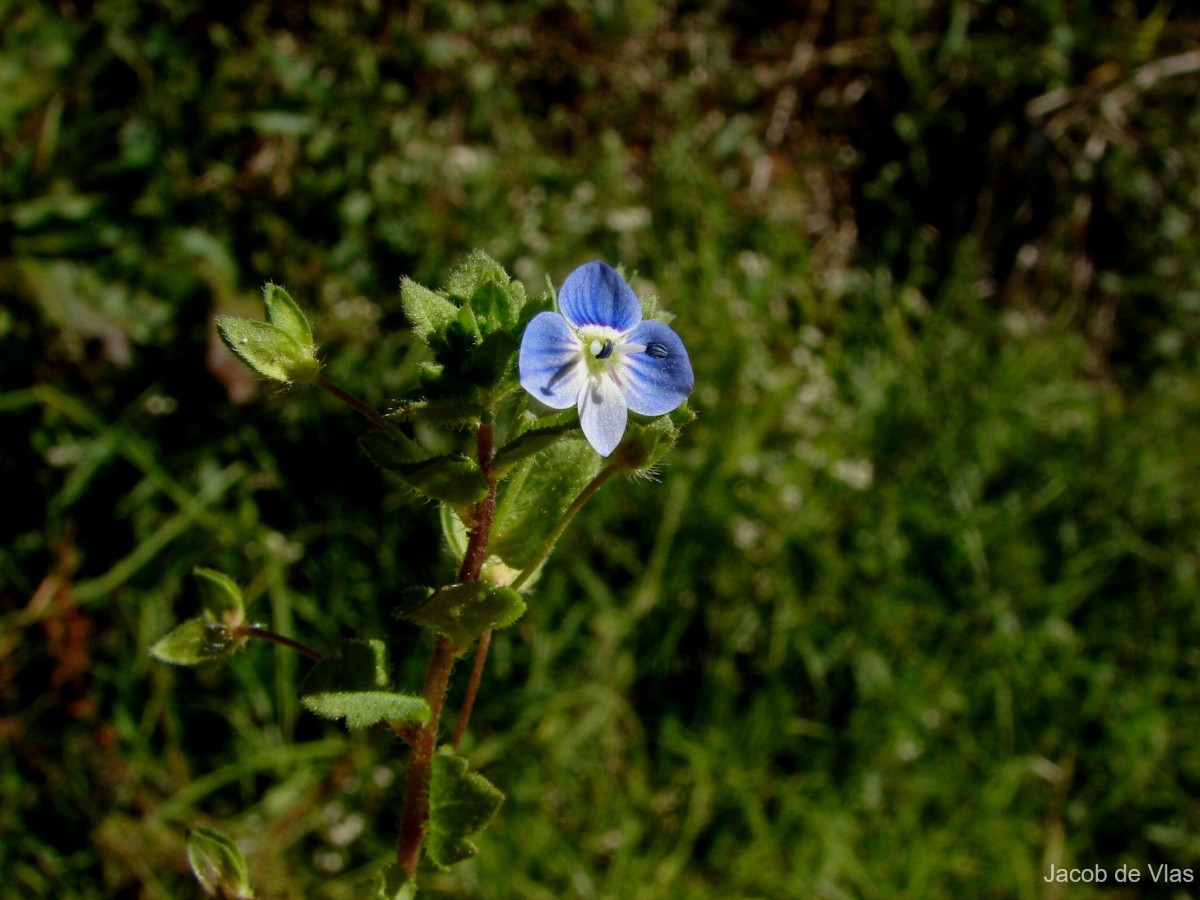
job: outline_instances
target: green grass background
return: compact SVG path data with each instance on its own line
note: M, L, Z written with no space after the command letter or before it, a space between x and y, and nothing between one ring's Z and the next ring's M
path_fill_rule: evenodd
M420 357L398 307L401 275L436 284L470 248L485 248L535 291L591 257L619 263L670 309L694 361L698 418L655 482L610 484L577 521L516 628L498 636L464 751L509 797L475 861L426 881L428 896L498 898L804 898L1136 896L1132 890L1057 889L1041 881L1049 865L1200 865L1200 555L1200 105L1196 105L1200 22L1185 2L976 0L781 3L523 0L208 4L195 0L3 2L0 20L0 897L193 897L182 846L187 826L214 823L240 839L262 896L356 898L391 852L403 773L402 748L380 733L352 737L297 710L296 687L307 663L263 644L211 669L177 670L152 662L146 648L198 604L188 574L196 564L224 568L248 587L254 619L327 650L349 633L390 639L402 684L419 685L430 647L387 613L404 587L449 577L434 510L396 492L355 448L361 424L319 394L288 394L251 381L216 348L213 314L257 314L261 284L279 281L311 312L331 378L382 407L411 386Z

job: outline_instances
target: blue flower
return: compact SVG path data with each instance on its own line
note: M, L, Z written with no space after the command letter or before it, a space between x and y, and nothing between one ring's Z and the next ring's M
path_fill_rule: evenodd
M592 261L576 269L567 278L558 294L559 312L542 312L532 319L523 334L519 357L520 384L541 403L558 410L576 405L585 437L599 454L608 457L622 439L629 410L645 416L660 416L682 405L694 387L694 377L685 347L677 334L663 322L642 319L641 303L620 274L601 261Z

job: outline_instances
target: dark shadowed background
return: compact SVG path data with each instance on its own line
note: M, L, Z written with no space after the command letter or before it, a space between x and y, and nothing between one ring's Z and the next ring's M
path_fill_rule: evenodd
M355 447L362 425L319 393L286 393L253 381L214 340L214 313L258 315L262 283L282 282L311 314L330 377L381 407L411 386L420 356L397 302L402 274L436 285L466 251L483 247L536 292L591 257L623 264L639 291L658 293L691 351L699 416L655 482L610 484L576 522L517 627L498 635L464 751L509 797L475 861L427 882L429 896L499 898L1064 897L1041 880L1050 865L1200 865L1200 547L1200 104L1200 19L1186 3L947 0L800 3L498 2L208 4L195 0L0 4L0 896L84 898L193 897L182 844L189 825L215 824L240 840L262 896L355 898L392 851L403 774L401 747L381 733L353 736L299 711L295 691L307 663L263 644L211 669L172 669L149 658L148 645L197 608L191 568L221 567L247 586L253 618L326 650L351 633L392 639L403 684L418 686L430 648L388 613L404 587L448 577L435 511L395 490Z

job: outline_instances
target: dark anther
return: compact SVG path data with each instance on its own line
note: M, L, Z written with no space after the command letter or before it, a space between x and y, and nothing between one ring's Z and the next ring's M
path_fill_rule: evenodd
M596 355L596 358L601 360L606 359L611 355L614 349L614 342L610 339L606 339L602 348Z
M652 357L658 359L662 359L668 357L668 351L664 344L656 342L652 342L646 345L646 353Z

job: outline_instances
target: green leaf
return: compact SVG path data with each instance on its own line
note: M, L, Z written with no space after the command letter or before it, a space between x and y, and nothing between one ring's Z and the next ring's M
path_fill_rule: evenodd
M237 637L223 625L212 621L205 615L184 621L150 648L151 655L163 662L179 665L196 665L221 659L231 654L243 644L245 639Z
M499 487L490 550L512 568L523 569L536 557L538 551L566 509L599 471L604 462L581 437L568 436L519 463Z
M458 309L455 325L468 340L469 344L474 345L480 343L483 338L477 319L470 307L463 307Z
M519 335L523 334L526 326L534 317L542 312L555 310L555 302L554 295L550 292L545 292L529 300L524 304L521 310L517 327L514 332Z
M415 900L417 893L416 885L398 865L391 864L379 872L374 884L374 900Z
M403 278L401 284L401 304L417 338L427 345L440 335L455 321L458 314L458 307L444 297L408 278Z
M469 772L467 761L447 750L434 755L429 792L430 808L426 849L429 859L438 867L445 868L475 856L478 849L468 838L484 829L503 803L504 796L497 788L481 775Z
M405 403L388 414L392 419L405 419L441 426L459 427L477 423L483 414L483 407L477 403L455 398L428 400L418 400Z
M307 353L298 342L280 328L267 322L220 315L217 319L217 326L222 340L245 364L259 375L279 382L308 381L310 373L316 379L312 368L318 364L311 354L311 347Z
M241 589L233 580L223 573L212 569L198 567L192 570L199 587L201 598L201 604L205 614L211 621L235 628L244 622L244 601Z
M515 372L515 362L520 345L517 339L506 332L498 331L488 335L479 346L473 349L463 369L463 375L469 382L488 388L494 388ZM516 387L516 379L512 377L512 386Z
M250 900L255 896L250 881L245 859L233 840L217 830L201 826L193 829L188 833L186 849L189 866L207 895L235 900Z
M282 286L269 283L263 289L267 321L287 334L303 348L313 347L314 339L310 323L304 313Z
M432 499L456 505L467 505L483 499L488 494L489 486L477 463L465 456L456 454L428 458L416 443L397 433L370 432L360 437L360 444L376 464L399 477L407 485L419 493Z
M623 439L612 455L611 460L630 471L639 471L650 469L663 459L678 440L681 431L672 415L663 415L649 422L630 421ZM679 421L687 421L681 417Z
M493 472L499 477L503 477L514 465L548 448L564 438L578 431L577 421L543 428L529 430L508 443L497 452L492 463Z
M468 532L462 521L448 504L440 504L440 520L443 534L456 560L461 562L465 555L469 538Z
M520 282L511 280L508 274L500 264L486 253L478 249L471 252L448 276L444 289L448 295L459 298L464 302L470 301L485 284L492 283L500 287L510 296L512 303L518 311L525 301L524 287Z
M353 730L367 727L380 721L426 723L431 711L423 698L391 692L386 650L382 641L343 640L339 657L327 659L315 665L304 680L301 690L301 702L310 711L320 716L335 720L345 718L347 727Z
M477 463L464 456L453 455L437 457L404 470L392 469L407 485L419 493L432 499L458 506L464 506L481 501L487 494L490 488Z
M364 434L359 438L360 445L376 465L392 471L411 466L426 460L430 457L417 443L397 430L386 431L371 431Z
M512 331L518 323L521 305L509 290L492 280L479 286L470 299L470 306L483 333L488 334L498 330Z
M460 650L464 649L488 628L504 628L514 623L524 613L526 606L518 593L510 588L497 587L481 582L468 582L443 587L422 605L415 609L407 609L402 612L403 617L414 623L433 630L448 637Z
M643 320L647 320L655 318L658 304L658 299L657 295L649 294L639 298L642 309L642 314Z

